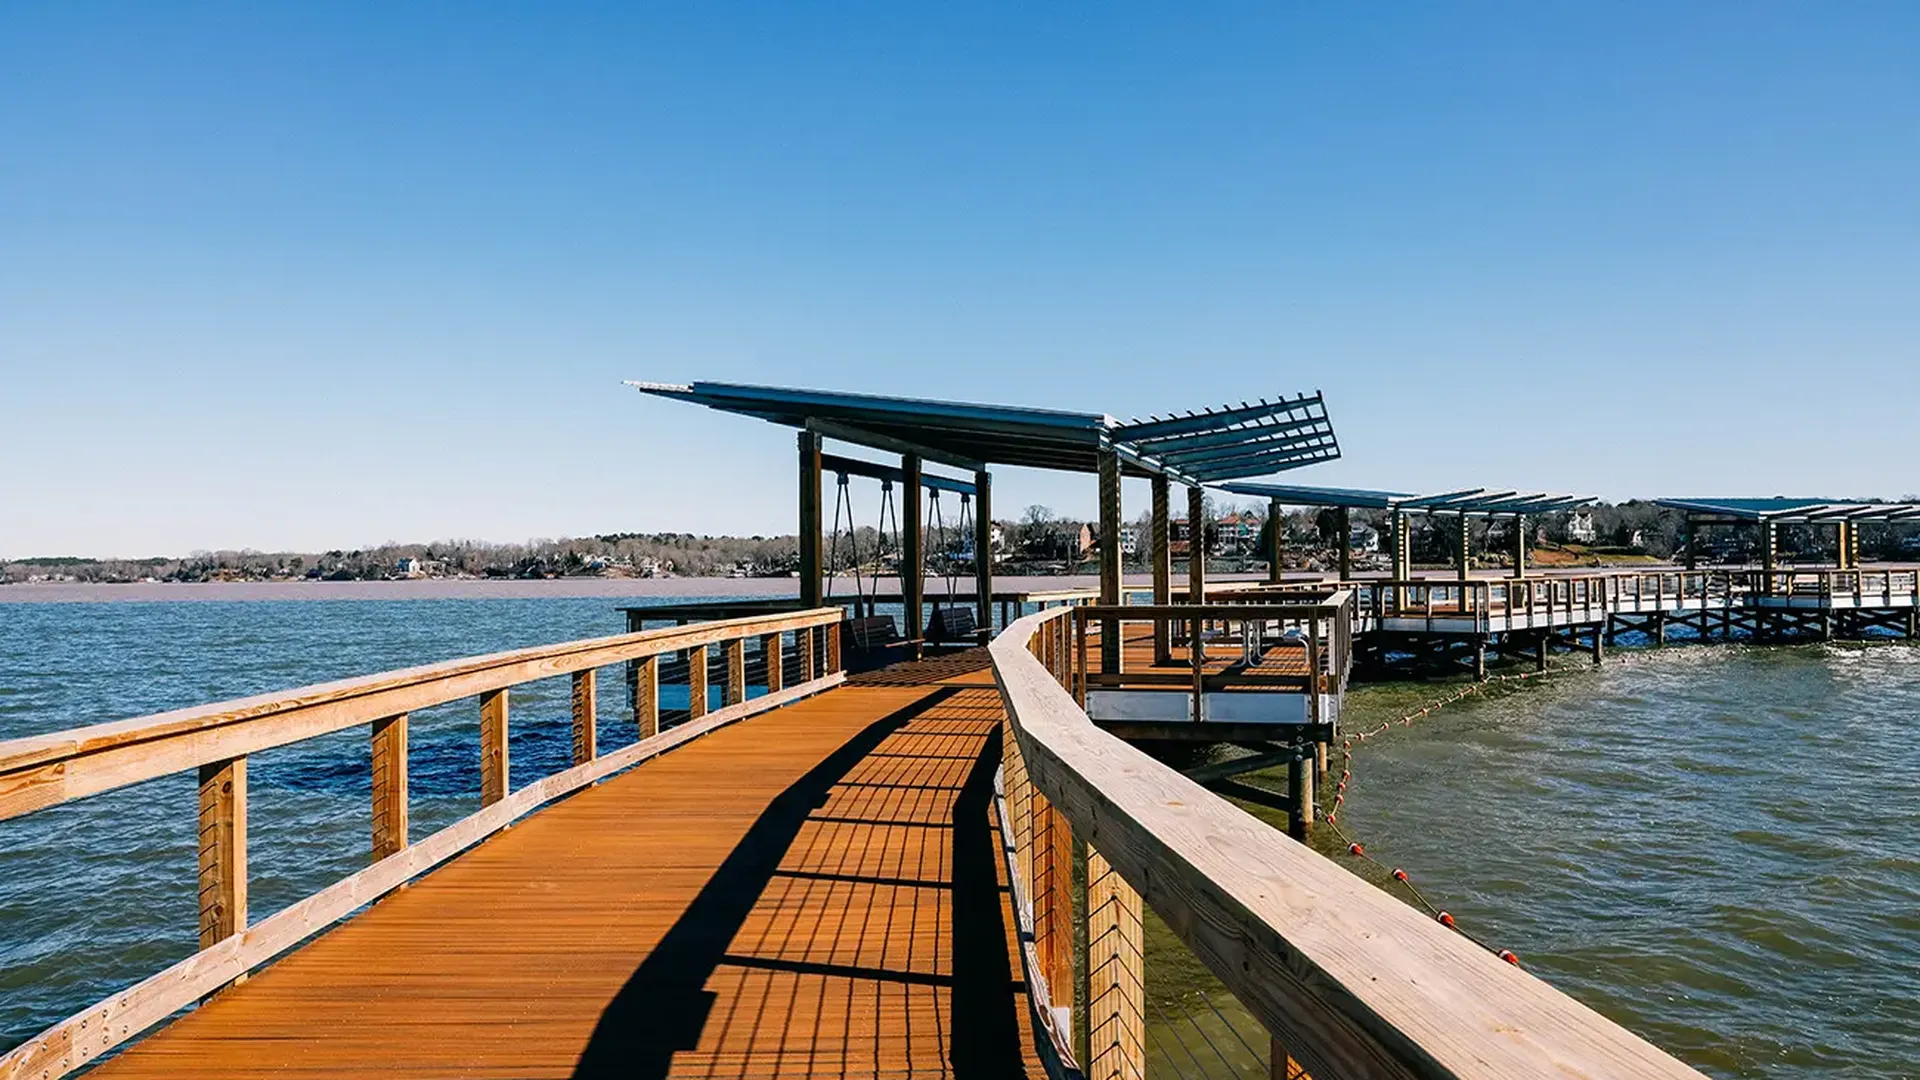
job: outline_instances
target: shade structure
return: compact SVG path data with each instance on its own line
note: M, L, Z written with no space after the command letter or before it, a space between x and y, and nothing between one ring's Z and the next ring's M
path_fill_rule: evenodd
M1731 522L1769 522L1779 524L1827 522L1887 521L1920 518L1920 503L1866 501L1839 499L1775 497L1758 498L1656 499L1656 505L1682 511L1699 520Z
M1221 490L1233 494L1266 498L1286 505L1388 510L1410 513L1442 513L1472 516L1533 515L1571 509L1598 501L1593 497L1509 489L1470 488L1431 494L1417 494L1379 490L1319 487L1238 481L1218 485Z
M1339 447L1321 396L1316 393L1119 423L1107 414L877 395L711 382L675 383L632 382L639 391L813 432L833 439L888 452L918 455L926 460L976 472L992 464L1095 473L1103 450L1116 453L1127 475L1164 475L1184 483L1197 484L1275 473L1339 457Z

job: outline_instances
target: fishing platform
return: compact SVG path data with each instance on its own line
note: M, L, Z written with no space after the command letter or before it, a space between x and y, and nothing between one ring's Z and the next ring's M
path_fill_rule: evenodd
M1465 553L1453 578L1416 574L1404 557L1384 579L1352 572L1283 580L1275 530L1269 581L1208 582L1204 545L1194 543L1177 593L1169 544L1171 486L1186 485L1190 520L1200 519L1202 492L1339 456L1319 394L1123 422L1095 414L710 383L636 385L645 392L798 429L799 597L627 608L627 633L445 662L0 743L0 822L177 773L196 777L198 902L197 950L0 1054L0 1080L143 1076L916 1077L1142 1078L1149 1075L1509 1078L1549 1076L1696 1078L1699 1074L1630 1032L1296 842L1311 818L1349 679L1412 652L1514 652L1603 639L1644 618L1789 632L1821 613L1861 612L1838 630L1893 626L1884 612L1915 607L1912 572L1837 568L1812 591L1798 569L1669 569L1621 574L1531 574L1476 578ZM249 757L351 730L367 740L369 839L365 865L285 908L256 917L249 907ZM991 570L991 465L1053 468L1098 476L1100 587L1043 593L996 589ZM411 827L409 728L467 708L478 781L472 813L423 837ZM841 558L826 531L826 476L898 488L896 551ZM1395 514L1514 515L1545 513L1575 497L1480 491L1388 496ZM1151 584L1129 589L1120 578L1121 477L1151 482ZM1167 995L1147 960L1150 923L1212 987L1197 1000ZM529 778L512 751L534 737L563 740L568 764ZM1173 767L1158 750L1176 742L1232 744L1239 756ZM899 587L834 593L835 574L888 565ZM1275 502L1382 495L1273 485ZM1290 828L1272 829L1222 796L1284 808ZM898 465L826 454L825 439L898 457ZM953 528L927 513L937 491L966 500ZM1242 778L1280 765L1289 789L1269 792ZM948 588L928 594L929 566L945 568Z

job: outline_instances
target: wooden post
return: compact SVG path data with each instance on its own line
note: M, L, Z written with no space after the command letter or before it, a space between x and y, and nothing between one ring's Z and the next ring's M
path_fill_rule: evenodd
M776 632L760 636L760 645L765 671L765 685L768 693L778 692L784 686L783 634Z
M1072 836L1066 818L1056 810L1037 789L1031 794L1032 844L1031 896L1036 952L1041 975L1046 979L1049 998L1054 1006L1071 1006L1073 989Z
M1527 536L1526 519L1524 515L1515 515L1513 523L1514 536L1513 541L1514 577L1523 579L1526 575L1529 550L1530 546Z
M842 670L841 623L830 623L826 628L825 657L825 674L831 674Z
M1117 607L1122 601L1122 550L1121 539L1122 517L1121 466L1117 451L1104 450L1099 453L1098 466L1100 529L1099 541L1100 559L1100 603ZM1116 619L1103 619L1100 628L1101 671L1105 674L1116 674L1122 671L1121 623Z
M704 716L708 710L708 680L707 676L708 660L707 646L701 645L688 650L687 659L689 694L689 719L697 719Z
M1207 551L1206 553L1204 491L1198 484L1188 487L1188 519L1189 547L1188 602L1195 605L1205 603Z
M1337 545L1337 564L1340 581L1348 581L1352 579L1352 538L1351 511L1348 506L1337 507L1336 517Z
M199 946L203 950L245 929L248 921L247 812L247 758L239 756L199 766L198 877L199 905Z
M633 662L633 711L639 739L651 738L659 733L659 655L652 655Z
M1487 639L1483 636L1475 639L1474 660L1475 678L1480 681L1486 681L1488 677L1487 664Z
M1465 581L1470 577L1471 544L1470 539L1470 519L1464 511L1458 515L1459 533L1455 560L1458 579Z
M481 806L485 807L505 797L509 792L509 761L508 738L509 692L504 688L481 695L480 741L481 745Z
M993 574L991 487L991 475L985 469L975 472L974 521L974 537L976 592L976 628L979 642L984 645L994 636Z
M1769 521L1762 525L1763 594L1772 595L1774 588L1774 576L1777 564L1778 528L1776 523Z
M1700 527L1691 513L1685 517L1684 534L1684 569L1689 570L1697 569L1698 541Z
M1202 635L1204 627L1203 620L1196 616L1190 622L1189 648L1192 682L1192 721L1197 723L1203 719L1204 694L1204 669L1205 655Z
M1087 1049L1082 1069L1087 1080L1142 1080L1145 1070L1143 909L1140 896L1090 844L1087 849L1086 880L1087 985L1085 989Z
M899 572L905 623L904 637L914 643L908 650L917 659L921 654L920 642L924 637L924 541L922 531L923 498L922 479L922 461L918 455L902 455L903 483L901 510L902 519L902 552Z
M372 854L376 862L407 847L409 830L408 803L408 715L403 713L374 721L371 726Z
M1312 773L1303 754L1296 753L1289 764L1288 778L1289 786L1288 832L1293 839L1305 842L1309 836L1310 824L1315 804Z
M723 692L723 705L729 706L739 704L746 700L745 654L745 638L735 638L724 643L722 649L725 667L725 680Z
M816 635L816 627L806 627L796 631L796 647L799 653L802 681L810 681L820 677L819 664L819 651Z
M1270 584L1280 584L1283 579L1284 530L1284 509L1279 499L1270 497L1268 509L1269 536L1267 553L1269 568L1266 580Z
M571 685L572 739L572 763L579 766L597 758L597 684L595 670L589 669L573 673Z
M1171 605L1170 498L1170 482L1164 474L1156 474L1151 479L1152 501L1150 532L1153 600L1154 605ZM1163 665L1171 663L1171 623L1157 619L1153 624L1155 665Z
M814 608L822 605L824 595L823 570L824 542L822 512L822 438L812 431L801 431L798 436L799 456L799 493L798 504L800 597L803 608Z

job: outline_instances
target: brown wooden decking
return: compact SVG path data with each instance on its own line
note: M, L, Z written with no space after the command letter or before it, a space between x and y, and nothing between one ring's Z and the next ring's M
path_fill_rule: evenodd
M980 655L851 685L728 727L536 814L305 946L101 1066L97 1076L720 1077L899 1077L1043 1075L1035 1055L991 808L1001 706Z
M1307 652L1305 642L1282 639L1269 642L1256 664L1246 665L1238 642L1214 640L1206 642L1203 666L1209 692L1239 690L1304 692L1307 684ZM1129 625L1122 629L1122 687L1155 687L1176 689L1192 685L1191 655L1184 643L1171 648L1171 664L1155 664L1151 628ZM1097 626L1088 628L1088 662L1094 675L1103 674L1099 644L1100 635Z

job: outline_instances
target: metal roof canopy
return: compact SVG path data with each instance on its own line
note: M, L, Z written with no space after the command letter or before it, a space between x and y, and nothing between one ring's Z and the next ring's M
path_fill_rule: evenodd
M1734 522L1806 523L1836 521L1890 521L1920 517L1920 503L1900 502L1862 502L1853 500L1772 497L1768 498L1656 499L1655 505L1685 511L1692 518L1713 518Z
M1377 490L1332 488L1250 482L1234 482L1219 485L1222 490L1235 494L1267 498L1291 505L1390 510L1411 513L1461 513L1469 516L1528 515L1566 510L1596 502L1596 497L1477 488L1422 495Z
M710 382L679 384L629 382L640 391L815 432L826 437L887 452L909 454L957 468L980 472L989 464L1096 473L1101 451L1117 451L1128 476L1162 474L1189 485L1273 473L1339 457L1339 447L1319 393L1123 424L1104 414Z

